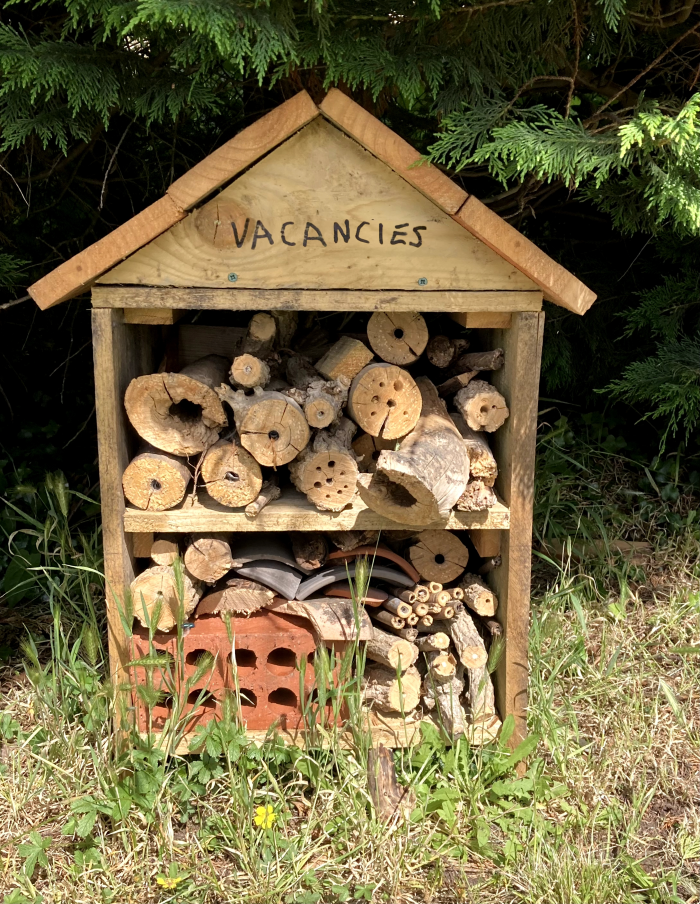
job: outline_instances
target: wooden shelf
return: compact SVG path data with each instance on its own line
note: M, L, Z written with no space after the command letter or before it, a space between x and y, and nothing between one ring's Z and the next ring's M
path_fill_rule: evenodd
M274 531L339 531L355 529L382 530L401 529L405 526L384 517L371 510L357 497L352 505L339 513L321 512L311 505L306 498L292 489L285 490L280 499L270 504L254 519L247 517L243 509L226 508L202 492L201 498L191 505L188 498L178 507L162 512L143 511L128 505L124 515L124 530L133 533L159 532ZM499 501L492 509L480 512L463 512L453 511L447 521L423 525L419 529L435 528L460 529L508 529L510 525L510 510Z

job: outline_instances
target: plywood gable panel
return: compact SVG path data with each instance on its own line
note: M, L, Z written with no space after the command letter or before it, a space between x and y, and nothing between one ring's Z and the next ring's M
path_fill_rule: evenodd
M319 118L308 124L210 201L99 279L104 284L223 288L400 289L533 290L536 284L465 229L382 162L329 123Z

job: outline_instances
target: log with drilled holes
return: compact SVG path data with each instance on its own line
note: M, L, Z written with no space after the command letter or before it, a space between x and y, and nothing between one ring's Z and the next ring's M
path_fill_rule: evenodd
M421 394L415 382L408 372L394 365L374 363L367 366L353 379L348 396L347 412L363 431L386 440L397 439L406 435L414 428L420 416L421 408Z
M264 361L250 354L245 354L236 357L233 361L230 372L230 379L233 384L244 389L259 386L264 386L269 382L271 374L269 365Z
M460 661L466 668L479 668L485 665L487 661L487 653L484 642L476 626L472 617L466 609L460 609L449 623L440 621L440 625L448 625L448 629Z
M472 723L484 721L496 713L494 688L492 679L487 667L483 666L477 669L466 669L466 673L468 685L466 695L466 711L468 719Z
M201 601L197 609L197 616L227 613L234 615L247 616L267 606L275 598L275 593L268 588L254 581L241 578L227 578Z
M502 426L510 414L505 399L494 386L481 380L474 380L456 394L454 404L472 430L479 431L493 432Z
M167 632L173 628L179 620L184 620L195 610L201 594L199 587L186 573L182 573L182 601L178 589L178 584L173 567L166 565L156 565L144 571L133 580L130 585L134 616L146 627L149 623L159 631Z
M289 466L289 472L292 482L299 492L304 493L312 504L319 510L335 512L340 511L351 502L357 487L358 467L351 443L356 427L348 418L342 418L334 428L317 432L312 441Z
M409 557L411 562L424 579L437 581L445 584L455 580L463 573L469 558L468 549L453 532L446 530L425 530L418 535L418 542L409 548Z
M373 359L373 354L361 341L347 337L341 337L315 365L316 370L323 376L330 380L335 380L342 376L351 380Z
M421 377L416 381L422 400L421 415L414 429L401 443L397 452L381 452L375 474L361 474L358 479L359 494L368 507L394 521L411 525L425 525L446 519L454 504L464 492L468 477L469 460L462 438L447 413L445 407L434 386L427 378Z
M265 506L277 499L281 496L281 491L278 482L277 476L273 475L270 479L264 482L256 499L245 507L245 513L248 518L253 519L258 516Z
M205 452L201 468L201 477L207 492L211 497L226 506L234 508L244 506L258 498L263 482L260 466L253 456L241 446L239 437L235 431L231 431L226 437L219 440Z
M370 318L367 328L367 336L370 345L377 356L388 363L403 366L411 364L418 360L425 349L429 338L428 328L422 315L416 312L375 312Z
M400 440L386 440L363 432L353 443L353 450L358 457L358 466L362 472L373 473L376 471L376 464L380 454L385 450L389 451L397 448Z
M490 618L494 616L498 607L498 600L495 594L491 589L482 579L475 575L471 574L467 574L459 584L464 593L464 604L479 615L483 617Z
M226 575L232 566L231 555L231 546L227 536L220 534L201 534L193 536L185 551L184 563L188 573L198 580L209 584L213 584Z
M130 463L125 470L122 479L123 490L128 501L140 509L150 511L163 511L174 507L183 500L191 477L187 462L173 455L150 447L139 453Z
M470 461L470 477L481 480L487 487L493 487L498 474L498 467L494 456L484 432L475 431L470 428L461 414L454 412L451 416L453 421L463 438Z
M278 467L293 460L308 444L311 434L303 411L295 402L279 392L266 391L257 386L249 397L241 390L234 392L229 386L221 385L218 390L220 397L231 407L242 446L250 452L260 465Z
M215 389L225 380L229 365L228 359L215 355L210 355L195 362L178 373L149 374L133 379L127 388L124 400L126 412L133 427L144 440L159 449L175 455L187 456L202 452L216 441L222 428L226 425L226 415Z
M362 681L362 688L365 701L382 712L397 712L408 713L415 709L420 699L421 679L419 672L413 665L404 672L397 676L396 670L378 666L366 668Z
M367 659L380 663L394 670L398 669L405 670L414 664L418 657L418 650L416 646L391 633L381 630L375 626L372 638L368 640L365 647Z

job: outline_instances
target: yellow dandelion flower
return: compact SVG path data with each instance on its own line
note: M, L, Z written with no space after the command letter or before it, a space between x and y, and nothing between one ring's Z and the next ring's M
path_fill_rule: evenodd
M184 876L178 876L168 877L159 875L156 880L158 885L166 889L175 889L184 878Z
M277 817L272 806L268 804L267 806L260 806L256 808L256 814L254 818L254 824L264 829L268 829L272 827L277 818Z

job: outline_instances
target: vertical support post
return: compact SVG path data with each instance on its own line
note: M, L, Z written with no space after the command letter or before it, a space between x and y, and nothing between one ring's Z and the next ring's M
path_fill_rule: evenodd
M503 347L505 354L505 367L493 374L493 383L505 397L510 410L510 416L502 428L493 434L493 449L500 468L495 488L510 510L511 525L509 531L502 531L502 565L489 574L490 582L499 598L498 619L503 629L506 647L496 672L496 702L502 718L512 713L516 721L516 729L511 743L516 744L527 735L526 721L528 690L528 642L530 595L532 526L538 397L544 316L543 312L513 313L511 329L493 330L491 347Z

